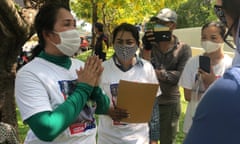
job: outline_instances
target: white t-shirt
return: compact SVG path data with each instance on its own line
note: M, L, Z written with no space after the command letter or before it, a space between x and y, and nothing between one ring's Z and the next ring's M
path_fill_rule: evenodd
M112 120L109 116L105 115L99 115L98 136L97 144L149 144L149 132L148 123L114 124ZM125 80L129 81L140 82L152 83L159 84L154 70L152 66L148 61L142 60L143 65L139 64L134 65L131 69L125 72L121 71L115 64L113 58L103 63L104 69L102 76L100 85L109 97L111 102L111 107L113 107L113 102L117 103L116 102L117 87L120 80ZM158 93L156 96L161 94L160 87Z
M72 63L71 68L68 70L55 64L41 58L36 57L36 58L26 65L19 70L16 77L15 85L15 89L16 101L20 110L21 115L23 120L25 120L37 113L47 111L51 111L59 105L64 102L67 97L72 91L73 86L76 81L77 77L76 70L84 66L84 63L80 61L75 59L71 59ZM92 128L85 130L84 128L85 123L81 116L85 114L83 110L79 116L77 122L71 125L76 127L84 129L80 131L74 131L69 127L56 138L51 142L44 142L38 139L30 128L28 132L25 140L25 144L64 144L68 143L75 144L90 144L88 143L95 144L96 142L95 138L96 134L96 128Z
M179 85L183 87L183 88L192 89L194 85L196 76L197 72L198 74L199 62L199 56L195 56L195 57L190 58L186 64L183 71L179 81ZM232 63L232 59L230 56L226 55L224 55L224 59L221 60L220 63L219 63L213 67L213 70L215 74L217 77L221 77L224 73L226 69L230 67ZM192 124L192 111L195 111L192 103L191 100L188 104L187 109L185 115L183 127L183 131L187 134Z

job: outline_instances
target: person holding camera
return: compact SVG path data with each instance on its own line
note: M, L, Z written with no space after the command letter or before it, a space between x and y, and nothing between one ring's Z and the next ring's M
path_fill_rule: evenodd
M227 68L228 69L232 63L232 59L229 55L225 54L223 49L224 45L224 35L226 31L226 27L220 22L210 22L203 25L201 32L201 45L205 52L201 55L194 56L188 61L184 69L178 84L184 88L184 94L185 100L189 102L187 108L184 121L183 128L184 133L188 133L192 123L192 119L195 113L196 108L198 104L201 99L203 94L206 90L216 79L221 77ZM207 65L209 69L204 69ZM197 99L194 99L194 96L197 96ZM206 58L210 61L205 61Z
M178 83L181 74L187 61L191 56L191 50L190 46L182 42L173 34L173 30L176 29L177 21L177 16L176 12L168 8L164 8L154 17L151 18L150 22L145 25L145 33L143 39L142 39L144 47L142 55L143 57L151 62L155 69L156 75L157 75L162 93L158 98L160 118L160 139L161 144L170 144L174 143L176 134L178 127L178 122L181 111L180 100L180 95ZM154 136L154 131L159 131L159 130L152 126L150 121L150 137L152 144L157 143L159 136Z

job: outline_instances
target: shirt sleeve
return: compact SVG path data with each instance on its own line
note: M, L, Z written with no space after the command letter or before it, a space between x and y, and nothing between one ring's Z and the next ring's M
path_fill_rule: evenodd
M109 97L105 94L103 92L101 88L99 87L94 87L93 94L92 92L91 99L95 101L96 101L97 105L97 107L95 113L98 114L106 114L108 111L110 107L110 102Z
M15 83L15 93L16 101L20 111L23 121L35 114L39 112L46 111L51 111L52 109L49 99L48 94L45 88L40 79L37 78L33 72L31 72L24 70L25 71L19 70L16 76Z
M147 61L144 65L148 65L146 67L147 70L149 70L149 74L150 78L149 76L149 82L156 84L159 84L159 82L157 78L156 72L155 72L154 68L151 63ZM157 96L158 96L162 94L160 87L159 86L157 93L156 97Z
M191 50L190 46L183 44L181 52L179 52L178 64L176 70L167 70L166 80L165 80L167 83L176 84L178 83L180 77L185 65L190 57L192 56L191 51Z
M198 56L197 56L190 58L187 62L184 68L180 78L179 81L178 85L184 87L182 88L192 89L192 87L195 81L195 76L197 72L198 68Z
M25 121L30 127L36 136L40 139L44 141L51 141L54 139L62 132L73 122L74 122L86 103L89 95L90 95L93 89L93 87L87 84L82 83L78 83L77 86L76 90L61 104L55 109L51 111L47 111L38 113L25 120Z

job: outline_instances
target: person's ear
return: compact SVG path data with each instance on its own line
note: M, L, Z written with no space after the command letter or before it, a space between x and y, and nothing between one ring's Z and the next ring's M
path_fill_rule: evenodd
M172 23L169 25L170 31L171 31L175 29L176 29L176 23Z
M57 34L51 31L43 31L42 33L43 35L43 37L46 41L50 40L50 41L58 43L60 40Z
M51 37L52 34L49 32L44 30L43 32L42 30L42 34L44 39L49 39L47 38Z

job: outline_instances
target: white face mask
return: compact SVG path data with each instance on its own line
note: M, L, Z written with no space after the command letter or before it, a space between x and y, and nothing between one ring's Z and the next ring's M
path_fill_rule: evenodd
M223 48L224 44L225 43L217 43L210 41L202 41L201 44L206 53L210 53L216 51L220 48Z
M59 36L61 41L60 44L56 44L54 43L55 46L64 54L68 56L73 56L79 49L81 40L80 42L80 35L78 31L79 30L73 29L71 30L69 30L61 32L54 32L57 33Z

